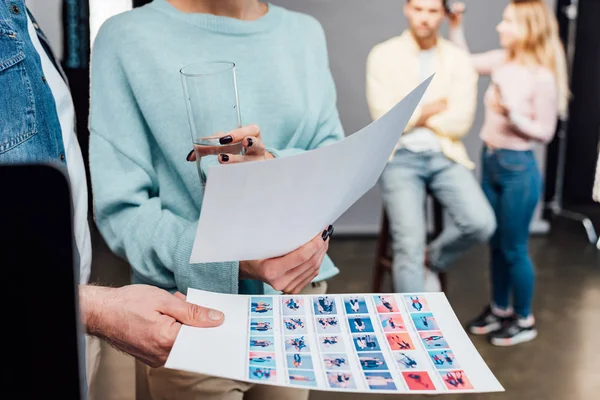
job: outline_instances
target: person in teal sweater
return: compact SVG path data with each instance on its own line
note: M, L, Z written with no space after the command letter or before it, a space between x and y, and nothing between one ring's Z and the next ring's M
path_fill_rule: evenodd
M185 161L192 147L179 71L182 66L195 62L235 61L243 120L246 126L228 135L264 158L290 156L334 143L344 136L336 105L335 85L330 71L324 31L314 18L255 0L212 1L208 0L156 0L145 6L113 17L102 26L94 44L91 69L90 164L96 223L109 248L132 264L132 281L184 293L189 287L224 293L248 293L251 285L240 285L247 280L264 281L253 293L306 293L316 286L323 292L325 280L340 272L326 254L332 227L301 248L281 258L246 262L190 264L189 260L201 208L202 188L195 165ZM148 375L153 398L203 399L274 398L306 399L308 391L265 387L158 368ZM246 218L260 218L252 215L252 199L248 199L248 209L232 211ZM253 146L249 146L248 137L253 138Z

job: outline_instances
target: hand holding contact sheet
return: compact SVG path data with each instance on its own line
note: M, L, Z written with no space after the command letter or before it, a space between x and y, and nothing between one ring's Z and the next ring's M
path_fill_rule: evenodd
M218 294L190 289L187 297L188 301L220 309L225 312L226 320L222 327L211 329L202 329L183 326L167 362L166 367L262 384L308 388L316 390L362 392L367 393L424 393L487 392L504 390L475 349L453 312L443 293L411 294L361 294L306 296L251 296Z

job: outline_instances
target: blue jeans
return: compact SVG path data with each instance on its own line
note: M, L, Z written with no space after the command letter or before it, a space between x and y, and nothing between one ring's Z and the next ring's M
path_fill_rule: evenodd
M439 152L414 153L405 149L400 149L382 174L381 183L384 204L389 220L394 256L393 267L394 291L399 292L420 292L424 290L424 260L427 234L425 204L428 190L441 203L453 223L447 224L444 230L429 246L429 267L438 273L446 270L451 263L474 244L487 241L493 233L496 226L493 212L472 172L449 159Z
M482 152L482 164L483 168L482 187L495 212L498 228L490 241L491 253L491 272L493 300L497 307L509 308L511 292L513 297L513 304L516 314L524 318L531 314L531 306L534 288L534 268L528 253L529 228L541 191L541 177L532 151L494 150L485 147Z

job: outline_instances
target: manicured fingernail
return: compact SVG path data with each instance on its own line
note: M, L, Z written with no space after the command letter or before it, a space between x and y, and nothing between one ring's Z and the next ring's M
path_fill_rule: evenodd
M208 314L209 319L213 321L218 321L222 319L224 315L222 312L215 310L213 310L211 309Z
M221 160L224 162L228 162L229 160L229 156L226 154L220 154Z
M190 161L190 159L192 155L194 152L194 150L193 150L187 155L186 160L186 161Z
M251 147L253 144L253 139L251 138L247 138L248 146L249 147Z
M322 238L324 242L325 241L327 240L329 236L329 232L328 230L324 230L322 234Z
M233 139L231 135L227 135L229 136L225 136L219 139L219 143L222 145L228 144L232 142L233 140Z
M331 237L332 236L334 232L334 228L333 225L329 225L328 229L327 230L329 237Z

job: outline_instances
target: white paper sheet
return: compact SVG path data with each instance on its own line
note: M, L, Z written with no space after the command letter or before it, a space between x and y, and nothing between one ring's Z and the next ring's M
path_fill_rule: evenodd
M252 296L219 294L190 289L186 297L190 302L222 310L226 316L224 324L220 327L208 329L182 327L165 367L243 381L272 385L309 388L315 390L373 393L417 393L498 392L504 390L472 344L443 293L409 294L355 294L312 296ZM358 301L354 305L349 301L355 297Z
M254 260L282 256L304 245L338 219L346 210L375 185L404 129L433 77L431 77L422 83L386 114L358 132L332 145L293 156L258 162L215 166L210 169L190 263Z

